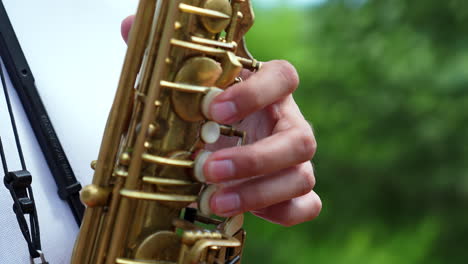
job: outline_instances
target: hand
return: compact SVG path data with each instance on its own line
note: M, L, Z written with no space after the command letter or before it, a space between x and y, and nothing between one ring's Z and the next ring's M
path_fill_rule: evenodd
M218 215L226 217L249 211L258 216L272 222L286 226L290 226L314 219L321 212L321 199L313 190L315 183L314 171L310 160L315 155L316 143L312 129L301 113L292 96L299 83L297 72L292 65L284 61L272 61L265 64L256 74L244 70L242 77L245 81L232 86L213 100L210 111L214 121L223 124L231 124L241 121L235 128L248 132L247 145L238 147L219 149L221 143L211 147L219 150L210 155L204 167L204 173L207 181L218 184L218 189L210 201L210 208ZM126 40L134 17L130 16L122 22L122 36Z

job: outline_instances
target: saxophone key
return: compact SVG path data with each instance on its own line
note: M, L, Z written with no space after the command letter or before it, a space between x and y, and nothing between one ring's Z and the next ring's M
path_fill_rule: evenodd
M226 14L219 11L208 9L182 3L179 5L179 9L183 12L193 14L204 17L219 19L230 20L231 18L230 14Z
M163 157L145 153L141 156L144 161L156 164L163 165L188 168L193 168L194 166L194 161L188 160L183 160Z
M219 124L215 122L211 121L209 121L202 125L200 136L201 134L201 139L207 144L212 144L216 142L217 142L220 137L221 133L221 128Z
M215 185L209 185L202 191L202 195L201 193L198 203L200 211L201 214L207 216L211 216L213 213L210 206L210 201L212 196L217 190L217 186Z
M141 200L151 201L166 202L172 202L189 203L196 202L199 196L191 195L166 194L160 193L155 193L139 191L124 189L120 190L120 194L124 197L132 199Z
M203 183L206 182L206 178L204 174L204 165L212 152L204 150L203 150L199 152L194 162L194 173L195 179L199 182Z
M184 186L193 185L194 183L189 181L173 179L169 179L165 178L148 176L144 176L142 180L144 181L142 182L158 185L178 186Z
M205 117L210 120L212 120L212 117L210 113L210 106L213 101L217 96L223 92L223 90L218 88L213 88L204 96L201 107L202 108L202 112Z

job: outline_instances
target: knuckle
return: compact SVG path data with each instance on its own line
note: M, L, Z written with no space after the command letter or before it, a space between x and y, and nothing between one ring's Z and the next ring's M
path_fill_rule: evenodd
M310 129L305 130L303 129L296 132L300 135L298 135L298 139L296 147L297 148L296 150L298 154L304 161L312 159L315 154L317 147L317 143Z
M269 198L267 194L263 191L261 189L259 186L251 185L253 186L248 187L245 189L240 191L241 195L241 208L243 212L245 212L255 210L262 208L263 208L269 205Z
M250 105L255 108L262 107L263 100L262 99L262 95L257 93L256 90L257 89L250 89L250 92L246 95L248 96L243 98L250 98Z
M245 212L249 211L251 206L249 204L249 200L246 196L246 194L241 191L239 193L239 208L240 212Z
M306 194L310 192L310 191L314 189L316 182L316 181L312 168L307 167L302 165L300 170L298 171L300 179L301 184L300 187L300 191L299 195L301 196Z
M249 176L256 176L257 173L262 170L262 160L255 150L250 147L246 149L245 150L243 157L242 164L240 164L243 174L248 173L253 174Z
M250 108L257 108L262 106L262 94L260 94L260 91L251 85L250 82L242 82L238 87L235 92L233 97L234 99L237 103L237 107L245 111Z
M295 68L292 64L287 61L283 60L278 60L280 61L276 61L279 71L279 76L284 82L288 92L290 93L294 92L297 88L299 84L299 76L296 69Z

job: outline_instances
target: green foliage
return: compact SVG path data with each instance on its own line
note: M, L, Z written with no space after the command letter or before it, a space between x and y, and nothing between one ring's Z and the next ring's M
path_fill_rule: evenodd
M460 0L428 0L424 1L398 0L387 1L330 0L321 5L305 10L281 8L257 11L256 25L248 37L250 50L261 60L287 59L296 66L301 77L301 84L295 96L306 118L313 123L319 146L318 152L314 161L318 182L316 189L323 199L324 207L322 214L316 221L291 228L284 228L250 217L247 226L249 233L247 263L439 263L464 263L468 256L465 248L468 242L468 210L464 210L468 203L468 138L468 95L468 2Z

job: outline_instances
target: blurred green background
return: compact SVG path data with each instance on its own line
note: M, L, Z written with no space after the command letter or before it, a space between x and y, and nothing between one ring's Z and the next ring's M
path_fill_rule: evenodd
M314 161L317 180L316 190L323 199L323 211L317 220L290 228L274 225L249 215L247 223L248 236L244 263L331 263L335 264L440 263L468 263L468 163L465 159L468 155L468 6L467 0L330 0L311 5L293 5L287 0L278 5L262 4L256 6L257 22L248 36L250 50L260 60L287 59L296 66L301 77L301 84L295 96L306 118L313 123L319 147Z

